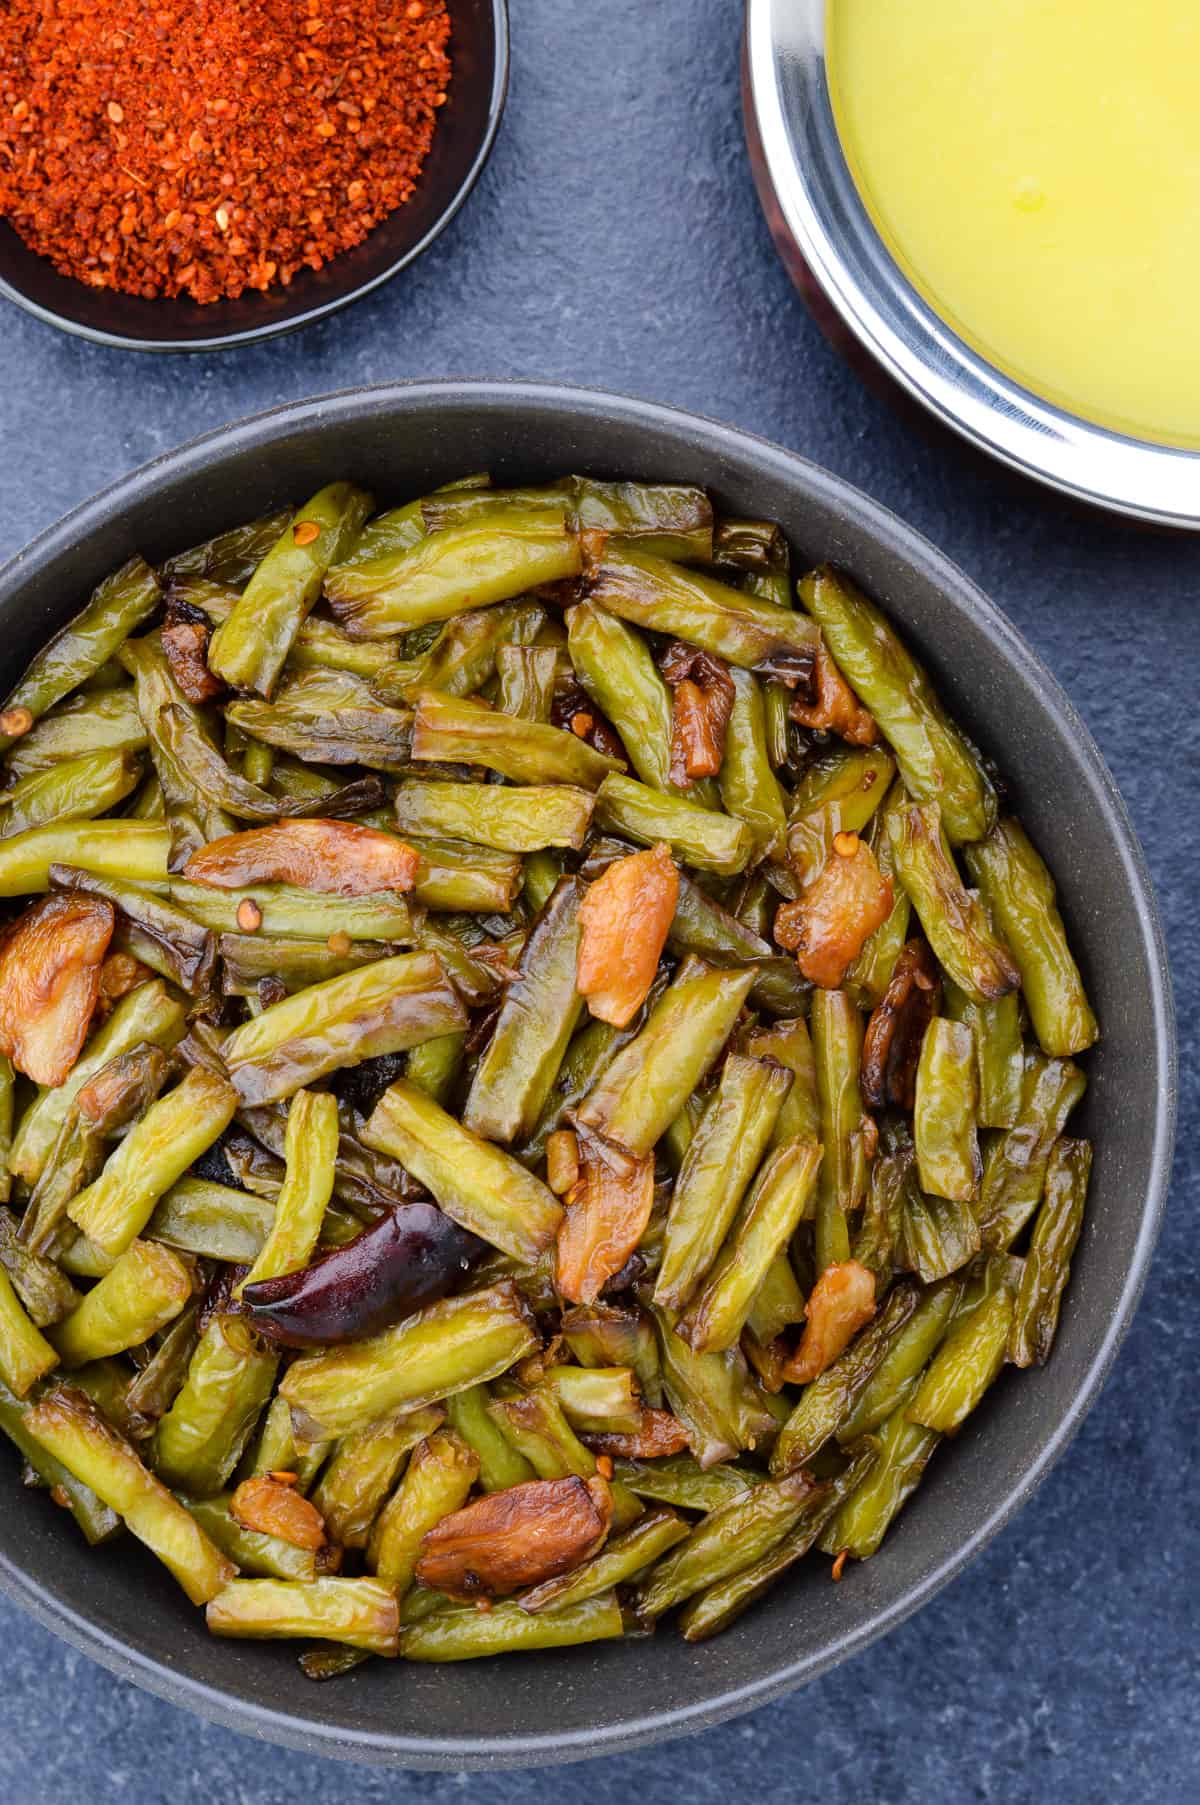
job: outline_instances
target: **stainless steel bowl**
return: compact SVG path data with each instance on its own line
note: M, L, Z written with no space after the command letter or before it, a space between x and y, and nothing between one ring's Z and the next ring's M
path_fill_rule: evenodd
M747 136L756 184L777 247L801 291L811 296L814 287L889 377L957 433L1016 469L1077 498L1152 522L1192 530L1200 529L1200 454L1144 442L1087 422L1046 401L986 362L929 307L896 263L868 215L843 154L829 93L825 52L826 0L746 0L743 81Z

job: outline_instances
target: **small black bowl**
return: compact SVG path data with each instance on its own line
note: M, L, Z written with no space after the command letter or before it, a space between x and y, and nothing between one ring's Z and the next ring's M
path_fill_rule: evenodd
M569 471L707 485L724 511L780 521L804 562L832 558L879 598L932 673L944 700L1010 780L1014 805L1051 859L1064 915L1104 1032L1086 1062L1090 1082L1077 1129L1096 1142L1091 1194L1054 1352L1045 1367L1003 1375L954 1444L942 1448L878 1555L831 1586L825 1562L804 1563L721 1637L693 1647L666 1624L654 1637L443 1667L375 1662L338 1681L313 1686L298 1675L295 1645L213 1640L166 1571L130 1538L92 1550L41 1493L20 1487L16 1454L0 1444L0 1587L41 1621L120 1675L232 1728L302 1749L384 1765L442 1768L546 1765L683 1734L779 1697L894 1627L950 1581L1035 1491L1097 1397L1139 1299L1165 1200L1174 1131L1176 1060L1169 972L1149 876L1124 807L1091 736L1063 692L1002 613L932 545L858 491L786 450L696 416L608 394L546 385L464 382L402 384L328 396L249 419L158 459L74 511L0 571L0 695L99 579L139 548L152 560L342 475L367 484L383 506L484 467L502 483L540 482Z
M463 205L489 157L500 122L507 92L509 61L507 0L449 0L453 70L446 104L440 111L431 148L411 199L383 220L361 244L331 260L321 271L302 270L290 284L206 305L183 299L149 300L111 290L98 290L58 273L49 261L31 251L8 223L0 218L0 294L44 322L103 345L150 352L209 351L260 342L320 319L367 295L411 263L437 238Z

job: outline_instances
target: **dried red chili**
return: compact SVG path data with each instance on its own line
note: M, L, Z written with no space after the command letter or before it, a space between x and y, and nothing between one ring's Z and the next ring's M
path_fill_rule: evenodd
M64 273L92 285L151 297L185 295L205 303L282 283L352 247L412 195L450 79L449 21L444 0L5 0L0 7L0 210L28 245Z

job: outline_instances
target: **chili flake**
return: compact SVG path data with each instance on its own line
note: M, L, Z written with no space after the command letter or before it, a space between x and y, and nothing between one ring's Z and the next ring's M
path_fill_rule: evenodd
M153 298L184 295L206 303L289 282L361 242L380 221L411 197L430 146L451 70L446 0L329 0L301 9L291 0L164 0L150 9L137 0L4 0L0 7L0 210L30 247L85 284Z

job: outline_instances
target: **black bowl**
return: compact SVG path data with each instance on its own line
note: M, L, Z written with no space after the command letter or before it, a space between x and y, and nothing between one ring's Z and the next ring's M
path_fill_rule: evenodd
M5 687L104 574L139 547L151 560L341 474L370 485L382 501L408 498L469 469L490 468L506 483L577 470L706 484L726 509L780 520L803 558L838 561L882 601L931 668L949 705L1012 779L1016 805L1052 861L1065 916L1106 1036L1087 1061L1091 1081L1081 1129L1096 1139L1092 1196L1054 1354L1045 1368L1003 1377L954 1445L943 1449L879 1554L832 1587L824 1562L798 1571L720 1639L690 1647L667 1626L655 1638L448 1668L375 1664L321 1687L302 1680L288 1646L214 1641L164 1570L133 1543L91 1552L42 1495L19 1488L17 1461L0 1452L0 1585L45 1623L119 1674L231 1727L302 1748L383 1764L450 1768L577 1759L702 1727L784 1694L901 1621L957 1573L1037 1487L1097 1396L1138 1300L1164 1203L1173 1137L1176 1061L1168 969L1151 885L1123 804L1089 734L1062 691L1001 613L933 547L866 497L785 450L694 416L605 394L536 385L449 382L361 390L276 409L162 457L78 509L0 572Z
M0 218L0 294L46 323L101 344L141 351L210 351L264 340L314 322L360 299L401 271L431 245L461 208L487 161L499 126L507 91L509 59L507 0L448 0L452 29L453 76L429 153L412 198L380 223L360 245L333 259L320 271L302 270L289 285L203 306L187 299L149 300L108 290L96 290L58 273L49 261L30 250L7 222Z

